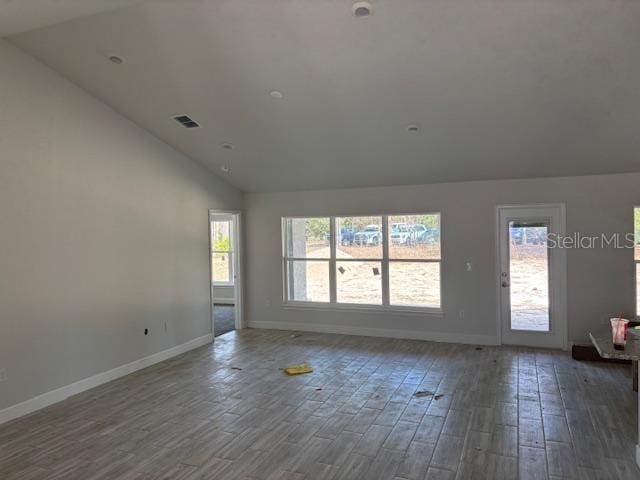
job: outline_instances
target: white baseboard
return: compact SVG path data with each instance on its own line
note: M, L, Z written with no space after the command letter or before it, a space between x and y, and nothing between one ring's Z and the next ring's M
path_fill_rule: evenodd
M211 333L171 348L140 359L135 361L95 375L40 395L10 407L0 410L0 424L7 422L64 400L69 397L124 376L181 354L212 342L214 337Z
M301 322L282 322L260 321L250 321L247 325L251 328L264 329L293 330L323 333L331 333L351 335L423 340L450 343L457 343L479 345L498 345L497 337L488 335L459 334L436 332L395 329L388 329L357 327L340 325L314 324Z

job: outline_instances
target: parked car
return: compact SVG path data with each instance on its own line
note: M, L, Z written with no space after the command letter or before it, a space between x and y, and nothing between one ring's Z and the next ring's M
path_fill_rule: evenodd
M354 232L352 229L346 228L341 228L340 231L340 244L344 246L349 246L353 244L354 242Z
M344 246L348 246L353 245L354 241L354 230L347 228L340 228L340 235L338 238L338 243ZM325 237L327 242L331 242L331 236L328 232Z
M422 224L413 224L408 227L413 231L415 243L426 243L428 234L428 230L426 226Z
M359 245L379 245L381 242L381 230L379 225L371 224L373 225L368 225L361 231L354 233L353 243Z
M404 223L395 223L391 225L391 233L390 235L391 243L395 244L399 244L406 245L414 244L416 240L416 232L411 225Z
M422 224L414 224L409 227L414 231L415 237L415 243L435 243L439 242L439 229L435 227L428 227Z

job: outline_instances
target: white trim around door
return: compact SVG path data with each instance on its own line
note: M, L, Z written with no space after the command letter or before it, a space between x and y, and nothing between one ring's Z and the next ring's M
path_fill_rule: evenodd
M243 275L242 264L243 260L242 235L242 212L238 210L223 210L209 209L209 242L210 260L209 262L210 274L209 282L210 286L211 328L212 334L215 334L214 325L214 293L213 270L212 232L211 225L215 218L221 216L231 216L233 221L232 228L233 232L231 236L233 247L232 246L233 275L235 318L235 329L240 329L245 328L244 315Z
M522 287L522 272L512 279L512 273L515 263L512 264L511 249L528 241L525 236L529 224L534 232L564 236L566 232L565 204L532 204L530 205L504 205L496 207L496 277L498 324L497 333L500 344L562 349L567 349L566 276L566 250L561 248L548 248L545 238L534 238L532 242L534 249L540 250L542 241L547 258L541 261L545 271L541 277L542 284L531 289L540 291L533 296L543 297L542 323L539 327L518 326L511 300L516 298L516 288L520 288L520 293L528 287ZM517 232L522 236L516 237Z

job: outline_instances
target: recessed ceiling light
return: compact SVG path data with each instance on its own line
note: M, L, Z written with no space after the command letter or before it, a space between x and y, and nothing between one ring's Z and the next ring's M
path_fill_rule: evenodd
M355 17L360 18L369 17L372 13L372 7L370 3L365 1L361 1L353 4L352 10Z
M228 173L230 170L229 166L225 165L221 165L220 168L221 171L225 173Z
M124 59L120 56L115 54L110 54L109 53L108 58L112 63L119 65L123 63L124 63Z
M412 133L417 132L420 130L420 126L416 124L411 124L406 127L407 129L407 131L412 132Z
M221 146L223 149L230 150L234 149L234 145L230 143L226 142L224 143L222 143Z
M283 93L279 91L275 90L274 90L269 93L269 94L272 98L277 99L282 99L283 97Z

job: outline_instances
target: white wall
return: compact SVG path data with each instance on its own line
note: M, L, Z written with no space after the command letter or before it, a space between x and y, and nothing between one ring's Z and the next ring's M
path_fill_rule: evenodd
M468 342L495 342L497 326L495 237L495 206L503 204L566 203L567 232L598 233L633 232L633 206L640 203L640 174L622 175L473 182L414 186L245 195L245 230L247 277L246 316L251 326L301 328L389 335L433 339L450 339L453 333ZM442 215L443 261L442 268L442 295L443 317L316 310L289 309L282 306L281 227L280 216L425 212L440 211ZM586 341L589 329L606 327L606 319L621 310L630 315L635 313L634 270L632 249L568 250L568 317L569 341ZM472 262L474 270L467 272L465 268L465 262ZM464 310L465 318L459 318L459 310Z
M242 199L239 192L19 50L0 40L0 368L6 368L8 380L0 384L0 409L68 384L210 333L208 208L240 209ZM142 335L145 328L151 329L148 336Z

